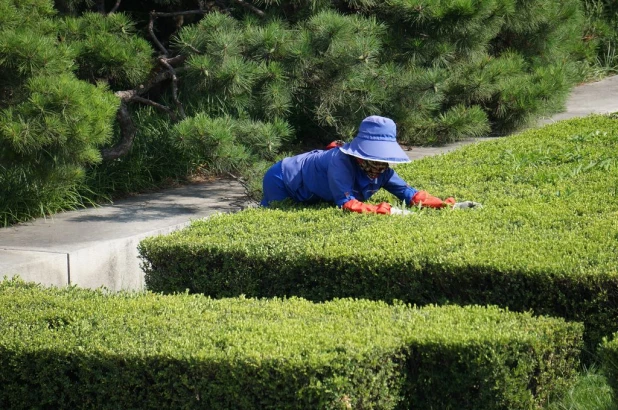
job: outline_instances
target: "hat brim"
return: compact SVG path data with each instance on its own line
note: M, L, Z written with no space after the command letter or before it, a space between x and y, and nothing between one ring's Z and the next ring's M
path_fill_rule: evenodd
M360 140L356 137L351 143L347 143L340 147L339 148L343 153L366 160L379 162L398 163L407 163L412 161L410 159L396 141L372 140ZM368 152L372 153L371 156Z

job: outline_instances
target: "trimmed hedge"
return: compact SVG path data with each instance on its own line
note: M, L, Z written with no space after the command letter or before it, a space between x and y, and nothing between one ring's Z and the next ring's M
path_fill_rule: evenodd
M415 308L401 304L340 299L318 305L298 298L265 300L239 298L216 300L197 295L113 294L75 288L46 288L13 280L0 283L0 408L195 408L222 409L305 409L391 408L526 409L538 408L551 395L567 387L575 374L583 329L581 324L511 312L494 307L459 307L455 306Z
M536 313L586 322L588 347L595 350L602 337L617 331L618 291L618 121L609 116L596 116L566 121L506 138L466 147L452 153L399 166L397 171L412 185L440 196L474 200L485 204L479 211L422 210L409 217L349 214L333 208L309 209L257 209L195 222L188 228L170 235L147 238L139 246L149 289L163 292L192 291L218 297L241 295L265 297L297 295L317 302L343 296L388 301L396 299L409 303L495 304L518 311L532 310ZM394 199L382 194L375 197L375 202Z
M613 388L614 396L618 400L618 332L613 335L613 338L605 338L600 350L601 354L601 360L604 372L607 378L609 385Z

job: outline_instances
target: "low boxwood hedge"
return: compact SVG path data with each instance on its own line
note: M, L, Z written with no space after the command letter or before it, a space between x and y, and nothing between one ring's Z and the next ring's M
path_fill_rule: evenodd
M188 229L166 236L148 238L139 245L149 290L171 292L190 290L217 297L244 295L264 297L297 295L317 302L343 296L420 304L434 303L490 304L586 322L588 347L595 350L602 337L617 331L618 294L618 121L611 116L593 116L564 122L464 148L451 153L398 167L398 172L414 186L440 196L454 195L459 200L474 200L484 204L483 209L470 211L420 210L408 217L353 214L329 207L249 210L195 222ZM383 193L375 201L394 200Z
M618 332L612 336L604 339L601 349L601 362L603 367L603 371L607 378L608 382L612 388L614 393L614 398L618 404Z
M0 407L15 409L48 408L195 408L218 409L319 409L380 408L533 409L570 384L576 367L583 329L582 324L506 311L495 307L430 306L422 308L362 300L341 299L317 304L299 298L263 300L240 298L214 300L197 294L164 295L148 293L114 293L74 288L46 288L13 280L0 283Z

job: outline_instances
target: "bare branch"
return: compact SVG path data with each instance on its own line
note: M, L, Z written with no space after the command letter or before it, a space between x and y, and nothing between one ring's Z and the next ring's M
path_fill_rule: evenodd
M166 61L173 66L178 63L181 63L185 61L187 57L183 55L179 55L174 57L168 58L166 58Z
M172 78L173 73L166 69L165 71L161 71L152 76L148 81L140 85L134 89L115 92L115 95L125 102L130 102L136 97L144 94L150 90L154 86L161 82ZM162 57L159 59L164 61L171 66L185 61L187 57L182 55L171 58L164 58ZM183 69L174 70L177 72Z
M116 12L120 5L121 1L122 0L117 0L115 4L108 14L112 14L112 13Z
M265 13L261 10L249 3L243 0L232 0L236 3L249 10L254 13L260 17L264 18L265 17Z
M174 100L183 119L185 116L184 110L177 96L177 84L178 80L176 76L177 71L172 66L184 62L188 57L181 55L170 58L160 57L158 61L165 67L165 71L155 72L149 80L134 89L115 92L115 95L120 98L121 103L116 116L121 132L121 141L113 147L101 150L102 158L107 161L116 159L126 154L132 146L136 131L130 114L127 107L127 103L132 102L137 102L149 105L167 113L173 121L177 121L178 117L169 107L140 96L146 93L154 86L163 81L173 79L173 88Z
M150 20L148 26L148 30L150 35L152 39L155 44L163 54L165 56L169 55L167 50L160 41L159 41L154 32L154 21L157 17L156 12L152 11L150 13Z
M111 148L103 149L101 152L103 160L110 161L119 158L127 153L132 146L136 134L136 130L126 105L122 100L120 106L117 112L117 119L120 126L121 134L121 140L118 144Z
M166 113L170 116L173 121L177 121L177 117L175 113L168 107L151 100L138 96L134 96L131 100L131 101L138 102L154 107Z
M178 98L178 78L174 69L165 58L159 58L159 62L166 67L171 74L172 78L172 96L180 115L183 120L186 116L182 104Z
M189 11L169 12L158 12L152 11L150 14L156 17L168 17L186 15L205 14L209 12L206 10L187 10Z
M162 53L166 58L169 54L168 51L165 47L159 40L156 36L154 32L154 24L155 20L159 17L176 17L188 15L206 14L209 10L191 10L175 12L157 12L153 10L148 14L150 14L150 18L148 26L148 31L150 36L157 47ZM119 4L121 0L117 0L117 5Z
M132 100L132 98L138 95L138 93L137 89L131 89L133 90L118 91L114 93L115 95L119 97L121 101L126 102L128 102Z

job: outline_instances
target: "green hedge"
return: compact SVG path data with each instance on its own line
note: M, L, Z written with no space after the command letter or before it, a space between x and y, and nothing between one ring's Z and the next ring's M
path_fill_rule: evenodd
M455 306L415 308L401 304L344 299L318 304L297 298L265 300L239 298L216 300L197 295L182 294L166 296L148 293L109 293L75 288L50 289L13 280L0 283L0 408L196 408L219 409L308 409L389 408L536 409L551 395L567 387L575 373L583 329L581 324L511 312L494 307L459 307Z
M390 301L397 299L410 303L494 304L520 311L532 309L536 313L586 322L589 348L594 349L602 337L617 331L618 301L618 182L615 176L618 169L618 121L610 117L595 116L560 123L506 138L469 146L452 153L399 166L397 171L414 186L444 197L449 195L485 204L479 211L422 210L409 217L349 214L333 208L309 209L258 209L196 221L189 228L169 235L147 238L140 245L148 289L166 292L191 290L216 297L243 295L264 297L294 295L318 301L344 296ZM386 195L378 195L374 200L394 200Z
M608 381L614 392L614 396L618 401L618 332L613 335L613 338L606 338L603 343L601 349L601 358L603 369Z

